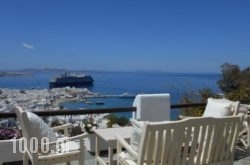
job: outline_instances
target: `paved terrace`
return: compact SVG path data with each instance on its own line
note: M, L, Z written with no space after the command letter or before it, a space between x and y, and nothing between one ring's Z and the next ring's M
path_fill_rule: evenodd
M236 147L235 158L234 165L250 165L250 154L247 153L246 150L238 146ZM85 153L85 165L95 165L95 157L92 153L91 155L87 150ZM20 161L18 162L16 162L4 164L5 165L22 165L22 162ZM108 153L104 151L102 154L102 158L105 160L107 160L108 159L107 154ZM78 165L78 162L76 161L74 161L70 164L73 165ZM59 165L67 165L66 163L62 163L60 164L56 164Z
M250 165L250 155L248 154L247 154L246 150L243 149L239 147L237 147L236 152L234 165ZM95 157L89 153L87 152L86 151L85 157L86 159L85 164L88 165L95 165ZM76 161L71 164L72 165L78 165L78 162ZM104 159L107 159L106 154L104 155ZM57 164L60 165L66 165L66 163L62 163L64 164Z
M246 165L250 165L250 154L247 153L246 150L238 146L236 149L235 156L235 160L234 165ZM95 165L95 159L94 155L92 155L88 152L86 152L85 155L86 160L85 163L87 165ZM109 159L107 157L106 151L103 155L104 160L105 159ZM71 164L72 165L78 165L78 162L76 161ZM59 165L66 165L66 163L62 164ZM244 160L244 164L243 163Z

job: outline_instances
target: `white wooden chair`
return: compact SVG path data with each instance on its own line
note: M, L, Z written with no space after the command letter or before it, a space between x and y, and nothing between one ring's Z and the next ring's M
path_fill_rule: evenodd
M83 139L86 134L83 134L73 137L57 139L56 135L52 129L39 117L33 113L24 111L19 107L15 107L15 111L19 122L21 126L23 136L27 141L27 143L24 143L24 150L23 165L28 165L29 159L33 165L48 165L58 163L64 163L70 164L71 161L78 160L80 165L84 165L84 143ZM42 141L45 136L50 141ZM57 127L55 130L62 128L63 127ZM36 138L37 142L33 139Z
M242 116L246 116L248 113L249 105L245 104L240 104L240 102L238 101L231 101L227 99L218 99L208 98L208 102L204 113L203 116L208 117L214 117L233 116L238 116L236 115ZM237 139L240 145L242 145L244 149L248 150L250 154L250 133L249 128L250 124L246 119L244 120L242 129L239 134L238 139Z
M242 125L242 118L239 116L232 117L216 118L204 117L185 119L180 121L152 122L145 122L143 127L138 152L120 136L117 134L117 155L117 165L168 165L180 165L184 164L195 165L201 165L205 164L214 165L232 165L233 163L235 146L235 142ZM124 151L121 149L123 148L127 149Z
M250 154L250 115L249 115L245 117L245 120L247 124L245 129L247 133L246 134L244 138L245 144L245 146L249 154Z
M208 98L206 107L204 112L203 117L219 117L230 116L234 116L238 115L243 116L247 115L249 107L249 105L244 104L240 104L240 102L238 101L232 101L224 98L222 99ZM240 144L246 149L248 149L250 146L250 142L247 137L250 136L249 134L250 132L246 130L248 125L246 121L245 121L241 131L240 131L238 139L239 144ZM181 119L188 118L190 118L190 116L180 116Z
M245 104L240 104L239 110L237 114L238 115L240 115L244 117L243 128L241 132L239 134L239 139L238 137L239 142L242 146L245 149L249 151L250 154L250 131L249 129L250 125L250 121L248 121L249 109L249 105Z

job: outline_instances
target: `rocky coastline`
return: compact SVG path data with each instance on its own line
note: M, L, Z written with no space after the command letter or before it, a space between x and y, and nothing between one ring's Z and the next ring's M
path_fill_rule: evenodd
M32 74L28 73L13 72L12 72L0 72L0 77L5 77L3 76L7 77L11 77L24 76L34 76Z

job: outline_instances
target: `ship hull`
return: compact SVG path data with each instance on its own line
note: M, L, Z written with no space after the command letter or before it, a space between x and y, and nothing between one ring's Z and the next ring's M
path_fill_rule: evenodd
M68 87L66 86L73 87L81 87L92 86L93 84L92 80L91 82L50 82L49 84L49 88L53 88Z

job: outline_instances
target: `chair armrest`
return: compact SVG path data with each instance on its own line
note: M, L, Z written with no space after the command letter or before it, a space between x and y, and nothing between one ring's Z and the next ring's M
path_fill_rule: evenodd
M179 119L182 120L188 118L188 116L180 115L179 114Z
M139 154L131 148L131 147L124 138L123 139L120 135L116 135L117 143L117 145L118 149L120 145L121 146L126 149L129 154L133 157L137 159L138 159Z
M180 120L187 119L191 119L198 118L198 116L188 116L180 115L179 118Z
M52 159L55 157L61 156L61 157L65 156L66 157L76 153L77 154L80 152L84 152L85 149L84 144L84 140L83 138L88 134L84 133L82 134L68 138L59 139L59 140L47 143L45 143L41 144L45 147L48 147L51 149L47 152L49 153L45 153L39 152L40 159L46 160L48 159ZM61 144L65 143L72 141L77 141L75 140L79 140L79 147L75 148L74 149L74 145L72 151L71 149L70 151L71 144L72 145L74 144L68 143L68 145L64 145L62 148ZM41 151L42 145L39 149L39 151ZM69 147L69 150L67 150L67 147ZM66 147L66 150L63 149ZM28 154L30 154L29 151ZM52 148L50 148L51 146Z
M82 133L82 134L74 136L68 138L67 140L75 141L76 140L83 140L83 138L89 133Z
M59 125L61 126L52 127L52 130L56 131L61 130L63 130L64 134L64 135L69 137L70 136L69 133L68 129L73 126L72 125L71 123L66 123L68 124Z
M247 133L247 148L248 146L247 150L248 148L248 153L250 153L250 115L247 115L246 118L247 125L246 123L247 127L246 125Z
M84 140L82 139L88 134L86 133L82 133L84 134L77 135L72 137L59 139L60 140L49 142L50 143L45 143L41 144L46 146L47 145L51 146L54 145L61 143L64 143L70 141L74 141L79 140L80 142Z

